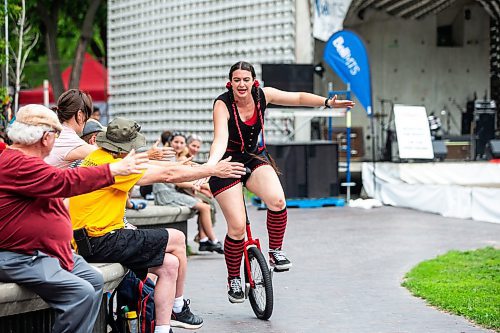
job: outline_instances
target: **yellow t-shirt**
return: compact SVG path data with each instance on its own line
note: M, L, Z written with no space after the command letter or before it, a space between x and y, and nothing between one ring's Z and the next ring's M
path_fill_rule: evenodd
M98 237L116 229L120 229L124 227L124 211L129 190L137 183L144 173L138 174L134 174L126 176L115 176L115 184L89 193L69 198L69 208L73 229L77 229L85 227L89 236L94 237ZM101 149L98 149L87 156L82 163L81 167L95 166L118 161L121 159L116 159L109 153Z

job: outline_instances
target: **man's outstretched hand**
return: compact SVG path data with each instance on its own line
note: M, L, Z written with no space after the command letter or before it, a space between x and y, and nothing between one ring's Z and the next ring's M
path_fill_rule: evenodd
M215 166L215 176L222 178L240 178L246 174L244 164L237 162L231 162L231 156L218 162Z
M124 176L132 174L139 174L143 172L143 170L147 168L147 162L149 161L148 156L146 152L142 153L135 153L135 150L132 150L126 157L121 160L117 162L112 163L109 165L112 176Z

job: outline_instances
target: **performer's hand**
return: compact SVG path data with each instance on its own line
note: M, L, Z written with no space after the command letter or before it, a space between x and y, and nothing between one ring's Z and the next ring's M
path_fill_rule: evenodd
M337 95L334 95L333 98L328 101L328 105L332 108L352 108L355 104L353 101L349 100L337 100Z

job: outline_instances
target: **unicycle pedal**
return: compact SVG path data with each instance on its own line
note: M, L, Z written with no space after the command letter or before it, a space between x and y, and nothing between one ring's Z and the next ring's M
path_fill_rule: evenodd
M271 269L271 272L273 272L273 271L278 273L285 272L289 271L290 270L289 268L283 269L278 269L274 267Z

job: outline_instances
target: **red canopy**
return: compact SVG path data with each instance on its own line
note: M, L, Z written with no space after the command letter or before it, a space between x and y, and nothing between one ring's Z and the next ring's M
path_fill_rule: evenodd
M94 102L106 102L108 97L107 90L107 70L103 65L93 58L90 54L86 53L84 59L79 87L79 89L90 94ZM32 104L43 104L43 86L38 87L33 89L21 90L19 96L19 105ZM65 89L67 89L72 66L68 66L62 73L62 78ZM49 103L55 103L52 92L52 88L49 84Z

